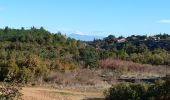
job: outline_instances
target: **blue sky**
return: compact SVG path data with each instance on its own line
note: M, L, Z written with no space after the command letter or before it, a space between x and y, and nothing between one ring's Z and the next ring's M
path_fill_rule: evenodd
M142 34L146 35L146 34L150 35L157 34L162 32L170 33L170 0L1 0L0 5L0 27L8 26L13 28L28 27L34 26L38 27L42 26L52 32L63 31L61 32L83 34L100 35L105 36L109 34L113 34L117 36L123 35L124 36L128 36L134 34Z

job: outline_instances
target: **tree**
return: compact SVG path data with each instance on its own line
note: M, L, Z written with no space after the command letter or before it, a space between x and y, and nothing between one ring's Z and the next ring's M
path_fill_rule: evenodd
M93 68L97 66L97 63L99 59L99 54L97 53L98 52L93 49L87 48L85 49L81 49L80 52L80 56L83 61L85 61L85 65L86 67L91 66L89 67Z
M104 41L110 44L111 43L115 42L115 38L116 39L114 35L109 35L108 37L104 38Z
M8 33L9 31L9 29L7 25L4 30L4 33Z

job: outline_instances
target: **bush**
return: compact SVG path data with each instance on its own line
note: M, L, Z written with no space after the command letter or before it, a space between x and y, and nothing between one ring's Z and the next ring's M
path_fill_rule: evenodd
M166 81L159 80L161 81L157 81L155 85L151 85L149 90L151 91L148 91L149 98L156 99L157 100L161 99L162 100L169 100L170 98L170 79Z
M120 84L112 86L109 90L105 92L106 98L104 99L109 100L169 100L170 98L170 80L165 80L167 81L162 81L156 82L156 83L152 85L144 84Z
M146 94L147 89L148 89L147 85L137 84L133 85L125 84L119 84L117 85L116 85L109 89L110 90L106 92L106 100L128 100L126 99L131 100L145 100Z
M24 67L19 71L18 77L17 78L18 82L25 84L26 83L31 82L32 72L32 71Z

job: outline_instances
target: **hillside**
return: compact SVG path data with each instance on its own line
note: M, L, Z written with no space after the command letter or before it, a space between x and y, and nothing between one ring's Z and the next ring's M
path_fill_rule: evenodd
M126 82L136 83L140 81L140 83L153 83L153 81L160 79L170 73L170 36L166 34L147 37L145 36L133 36L125 38L121 37L117 38L111 35L103 39L95 39L94 41L86 42L81 41L64 36L60 32L56 33L52 33L46 30L42 27L39 29L33 27L30 29L14 29L6 27L4 29L0 29L0 80L2 83L2 87L5 82L10 86L6 87L0 88L0 92L3 93L5 88L7 90L14 89L14 94L20 91L14 88L10 85L14 83L21 84L24 86L43 86L40 89L24 87L22 91L24 94L23 98L36 98L37 100L42 99L60 98L73 99L77 98L78 100L81 98L85 99L90 97L95 98L103 98L102 92L95 92L94 95L89 94L90 89L103 91L108 88L113 84L117 84L120 82ZM89 90L84 92L77 92L75 94L73 89L80 89ZM44 89L45 85L54 88L54 92L53 89ZM32 92L28 89L35 89L32 91L38 94L36 95L32 94ZM68 87L72 89L68 91L62 90ZM44 92L45 97L40 98ZM6 92L8 96L8 92Z
M34 27L30 29L23 29L25 28L17 29L13 29L6 27L4 29L0 29L0 74L1 72L0 80L9 82L18 80L17 81L22 83L37 82L41 82L48 79L46 78L53 72L58 72L56 71L62 72L73 71L84 68L97 69L103 68L103 66L113 66L111 65L103 65L103 63L113 64L114 70L119 69L119 73L120 71L119 67L115 68L114 61L118 59L121 61L118 64L118 66L122 66L121 63L126 63L120 60L134 61L129 63L137 67L133 62L144 64L160 65L165 65L169 66L170 62L170 55L169 50L170 44L169 40L170 36L166 34L154 36L155 38L151 37L139 36L133 36L125 38L121 37L117 38L111 35L101 40L100 39L89 42L84 43L71 38L67 38L60 33L51 33L46 30L42 27L39 30ZM147 65L140 65L145 66Z
M30 29L12 29L7 27L4 29L0 29L0 70L1 74L0 79L2 81L6 80L7 81L17 80L21 82L27 82L39 79L41 80L41 79L45 78L50 71L55 70L73 70L79 67L79 62L78 64L79 56L79 50L85 48L84 44L79 41L74 40L76 39L67 38L60 33L51 33L47 31L41 27L40 29L37 29L33 27Z
M140 63L144 63L156 65L170 65L170 59L169 61L170 55L170 35L166 34L158 34L160 35L150 36L145 36L136 35L138 36L133 35L126 38L121 36L117 38L113 35L109 35L109 36L103 39L97 39L91 42L87 42L87 44L91 47L108 52L114 52L115 58L126 60L129 60Z

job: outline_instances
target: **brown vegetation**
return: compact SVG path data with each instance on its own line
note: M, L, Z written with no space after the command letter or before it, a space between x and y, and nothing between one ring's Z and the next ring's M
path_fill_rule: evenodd
M166 66L155 66L147 64L133 63L135 62L129 61L115 60L108 58L110 59L101 60L99 65L100 65L101 68L105 69L109 69L118 71L122 72L122 74L136 73L141 74L145 74L145 76L150 75L148 74L153 74L158 76L160 77L166 75L166 73L168 73L170 71L169 68L164 67Z
M98 71L95 71L87 69L80 69L82 70L70 71L64 73L60 72L54 72L50 75L48 76L47 81L48 82L55 83L57 85L62 85L66 86L75 85L73 86L80 85L93 85L100 84L102 83L102 79L99 76L97 72Z

